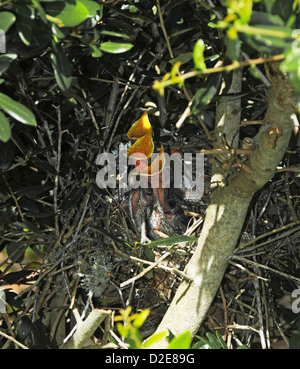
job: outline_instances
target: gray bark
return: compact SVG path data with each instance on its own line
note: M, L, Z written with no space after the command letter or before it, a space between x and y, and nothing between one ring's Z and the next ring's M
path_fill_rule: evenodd
M287 148L293 128L292 115L295 109L294 93L286 77L279 72L278 64L274 64L273 69L272 85L269 91L269 103L264 122L260 131L257 145L246 163L247 168L228 174L222 165L215 167L212 181L218 180L214 184L215 188L212 192L209 205L206 214L205 222L194 254L185 268L185 272L194 282L183 281L179 287L165 315L155 333L170 330L175 336L188 330L195 335L205 317L219 287L226 269L228 260L231 256L237 244L250 202L255 192L264 186L273 176ZM168 344L166 340L162 340L154 344L150 348L166 348Z

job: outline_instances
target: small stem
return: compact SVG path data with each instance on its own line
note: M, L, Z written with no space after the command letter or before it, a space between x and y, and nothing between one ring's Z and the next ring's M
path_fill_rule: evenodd
M169 40L169 37L166 31L164 24L164 22L162 14L159 0L156 0L157 8L159 16L160 22L161 27L167 44L168 49L170 56L171 59L175 58L174 57Z
M180 82L181 83L187 79L198 76L202 75L215 73L222 72L230 72L234 70L248 66L284 60L285 56L284 54L277 55L265 58L260 58L254 59L238 62L236 61L231 64L214 68L204 69L200 71L198 70L194 70L178 76L168 79L164 81L155 81L154 86L153 84L154 89L159 90L168 86L173 85Z

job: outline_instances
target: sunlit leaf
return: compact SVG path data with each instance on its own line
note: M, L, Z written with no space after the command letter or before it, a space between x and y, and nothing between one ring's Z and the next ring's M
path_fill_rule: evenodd
M202 70L206 68L204 58L205 42L201 39L199 39L196 43L194 47L193 56L195 68Z
M16 18L14 14L6 11L2 11L0 14L0 21L1 27L0 27L2 31L7 32L10 27L15 21Z
M108 41L100 44L99 48L101 49L99 50L109 53L116 54L126 52L130 50L133 46L131 43L121 43L109 41Z
M191 333L188 331L186 331L178 336L173 338L169 345L168 345L167 349L188 349L190 348L191 340Z
M231 13L237 13L240 17L241 21L244 23L248 23L250 19L251 15L252 7L252 0L227 0L226 4Z
M149 347L153 344L159 341L164 338L167 334L167 332L159 332L149 337L143 344L143 345L145 348Z
M48 19L58 24L59 27L74 27L78 25L84 21L91 16L94 16L99 8L100 10L100 5L93 1L85 0L74 0L69 2L65 1L61 1L49 2L45 7Z
M35 126L37 124L35 118L33 114L27 107L22 104L18 102L17 102L6 95L2 93L0 93L0 106L4 111L15 119L22 123Z
M148 316L150 312L150 309L146 309L142 311L137 315L132 324L135 328L139 329L144 323Z

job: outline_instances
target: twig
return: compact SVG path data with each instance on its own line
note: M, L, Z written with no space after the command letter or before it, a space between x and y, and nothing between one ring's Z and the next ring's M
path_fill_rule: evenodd
M214 327L214 329L225 329L223 328L234 330L238 329L239 330L251 330L257 333L260 331L248 325L234 324L229 324L231 325L222 326Z
M261 264L247 259L236 255L233 255L232 258L233 259L241 261L249 264L256 267L268 270L269 271L287 278L295 281L298 283L300 283L300 278L298 278L283 272L281 272L266 265Z
M87 101L87 104L91 118L96 130L97 136L99 139L100 137L100 131L99 126L95 117L91 104ZM82 93L85 100L87 100L87 95L85 91L81 88Z
M271 62L275 62L283 60L286 56L283 54L279 54L269 57L265 58L261 57L254 59L238 62L236 61L230 64L224 66L199 70L194 70L173 78L163 81L155 81L153 87L155 89L160 91L161 89L173 84L179 83L183 83L187 79L202 75L205 75L214 73L223 72L228 73L234 70L245 67L259 64L263 64Z
M165 38L168 49L170 56L171 59L175 58L174 57L169 40L169 37L166 31L164 24L164 22L162 14L160 5L160 1L158 0L156 0L157 8L160 21L160 24Z
M27 347L18 341L13 337L8 335L0 330L0 335L10 340L20 347L24 349L28 349L28 347Z
M55 229L56 239L60 238L59 237L59 224L58 203L58 199L57 201L58 195L59 176L61 157L62 136L61 115L60 107L58 106L53 105L56 111L57 115L58 135L57 154L56 173L54 183L54 188L53 192L54 202L55 224Z
M250 275L250 276L260 279L267 281L269 280L267 279L257 275L249 270L249 269L246 268L242 265L238 263L236 263L231 260L229 260L229 263L234 266L244 271Z
M107 316L111 314L111 310L93 309L87 318L83 322L77 309L73 309L73 313L75 317L77 325L77 329L75 333L63 348L66 349L79 349L83 347L86 341L90 338L101 323Z
M5 177L4 173L2 173L2 176L5 183L8 188L9 191L11 196L13 199L15 203L22 220L23 222L24 220L24 216L22 211L14 194L10 186Z
M158 266L158 264L168 257L170 254L169 252L165 252L156 262L150 262L140 259L134 257L130 257L130 259L136 261L141 262L146 264L150 264L150 266L144 269L142 272L135 276L120 284L121 289L122 288L141 278L151 270L156 267ZM163 266L159 266L163 269L165 269L173 272L179 275L186 280L191 281L191 280L187 275L176 268L170 268Z
M264 323L262 310L262 306L261 302L260 293L259 282L257 278L254 278L253 280L255 296L256 297L258 316L259 330L259 334L262 348L265 349L267 348L266 343L266 341L264 333Z
M240 245L235 249L234 254L245 251L246 247L248 252L249 251L250 251L266 244L287 236L295 232L300 228L298 227L297 227L284 233L278 237L274 239L264 242L266 243L256 245L250 248L247 248L253 244L264 238L275 234L285 230L296 225L300 224L300 221L296 221L282 227L263 234L253 239L246 243Z
M135 257L131 256L130 255L130 259L134 261L136 261L140 263L147 264L151 266L158 267L160 268L176 274L187 280L191 280L186 274L175 267L169 267L162 265L155 265L154 266L155 262L152 262Z
M170 255L170 254L171 253L167 252L161 256L156 262L152 263L149 267L145 268L142 272L135 276L120 284L121 289L122 288L141 278L145 275L162 261Z

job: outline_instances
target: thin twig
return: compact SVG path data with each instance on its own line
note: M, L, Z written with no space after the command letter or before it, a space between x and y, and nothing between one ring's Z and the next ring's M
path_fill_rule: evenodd
M300 283L300 278L295 277L286 273L282 272L262 264L247 259L233 254L232 259L241 261L249 264L255 267L261 268L282 276L295 281L298 283Z
M158 0L156 0L157 8L160 21L160 25L164 35L168 49L171 60L172 59L174 58L174 54L173 54L169 40L169 37L166 31L164 24L164 22L162 14L160 5L160 1Z
M54 202L55 224L55 229L56 239L60 238L59 237L59 224L58 203L58 194L59 176L61 157L62 136L61 115L61 111L59 106L52 105L55 109L57 114L58 136L57 150L56 167L56 173L54 183L54 188L53 192Z
M10 340L20 347L24 349L28 349L28 347L27 347L18 341L13 337L8 335L2 331L0 329L0 335Z

